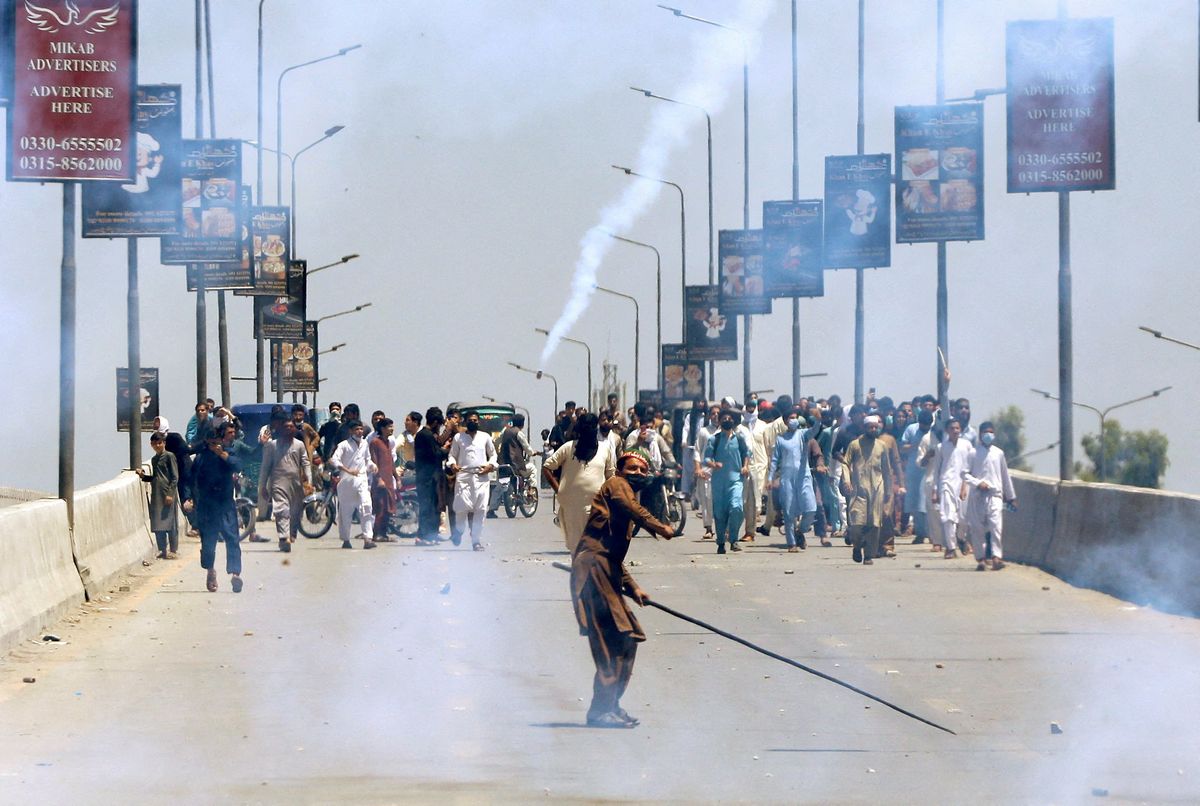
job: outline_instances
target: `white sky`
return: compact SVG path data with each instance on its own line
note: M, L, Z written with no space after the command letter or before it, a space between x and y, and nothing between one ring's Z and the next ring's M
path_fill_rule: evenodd
M608 165L636 163L651 116L661 104L626 89L630 83L673 96L686 85L694 49L727 47L727 33L670 16L649 0L466 2L266 0L266 139L273 144L275 81L282 68L362 42L361 51L290 74L285 83L285 150L295 153L336 123L347 129L306 154L298 164L298 254L315 266L356 251L364 257L311 279L309 310L312 318L373 300L372 309L323 324L323 346L345 341L349 347L322 358L322 403L334 398L392 414L486 394L532 408L535 429L549 424L551 385L508 367L506 361L535 365L543 340L532 328L552 326L566 299L580 238L630 180ZM1199 354L1140 333L1143 323L1192 342L1200 338L1192 313L1200 283L1191 267L1200 244L1192 195L1197 185L1197 7L1191 0L1138 3L1071 0L1072 15L1116 17L1117 191L1072 196L1076 399L1103 407L1172 384L1172 392L1114 415L1127 427L1160 428L1172 439L1166 487L1200 493L1197 430L1169 425L1200 391ZM951 393L972 398L976 422L1009 403L1024 409L1030 448L1057 440L1057 407L1028 388L1057 389L1057 204L1054 196L1005 194L1003 98L986 101L987 241L949 246ZM0 188L0 368L4 442L10 450L0 485L55 490L61 188L13 183ZM127 437L115 431L114 367L125 365L125 244L113 240L79 243L77 485L108 479L127 463ZM867 273L865 383L899 399L934 390L935 247L893 245L893 267ZM855 151L856 5L852 0L801 0L801 197L821 196L823 156ZM893 150L893 106L934 102L935 0L871 0L867 5L867 152ZM751 68L751 225L760 225L761 201L791 196L790 4L774 2ZM183 268L159 266L157 242L141 245L142 364L162 368L162 410L181 431L195 398L194 299L185 291ZM1004 85L1004 21L1054 16L1055 0L947 0L947 96ZM213 0L218 137L254 137L256 8L251 0ZM804 387L806 393L853 392L854 274L828 272L825 299L803 301L803 371L830 374ZM192 134L192 3L186 0L141 3L139 81L185 86L185 136ZM729 102L713 119L716 228L740 228L742 207L741 74L729 71ZM680 108L693 121L692 142L673 154L664 175L686 190L688 283L704 282L707 264L703 116ZM679 203L671 190L626 235L659 246L664 261L664 339L679 340ZM654 386L653 255L619 244L600 268L601 282L642 298L642 385ZM604 358L618 363L624 381L632 374L632 320L627 302L598 296L570 335L592 344L597 383ZM754 326L752 386L784 392L790 385L790 301ZM250 301L229 296L232 375L253 374ZM565 343L544 368L559 378L561 399L584 398L583 350ZM209 297L209 395L219 397L215 293ZM737 17L734 0L688 0L686 11L719 20ZM718 363L717 394L741 394L741 365ZM1056 451L1033 458L1038 472L1056 473ZM253 402L254 384L234 382L234 402ZM1094 414L1077 412L1076 435L1096 429ZM267 201L274 203L274 159L267 161ZM246 181L254 180L253 151L247 150Z

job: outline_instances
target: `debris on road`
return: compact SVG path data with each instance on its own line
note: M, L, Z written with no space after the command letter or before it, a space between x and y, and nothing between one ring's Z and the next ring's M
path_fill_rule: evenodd
M130 590L130 586L126 585L121 585L123 586L119 586L118 591L121 592L129 592Z
M43 636L41 640L44 642L59 642L62 640L58 635L48 633Z
M255 632L251 631L244 631L243 635L246 637L253 636Z
M442 587L440 591L441 595L445 595L449 593L451 589L451 583L447 582Z
M785 576L786 575L791 575L795 574L793 569L788 569L784 571Z
M1050 733L1053 735L1060 735L1064 733L1059 723L1055 722L1050 722Z
M1090 791L1092 795L1098 797L1107 797L1109 794L1109 790L1102 788L1094 788Z
M36 678L32 677L23 677L22 682L27 684L31 684L36 682Z
M945 666L941 663L936 663L934 668L943 669L944 667Z

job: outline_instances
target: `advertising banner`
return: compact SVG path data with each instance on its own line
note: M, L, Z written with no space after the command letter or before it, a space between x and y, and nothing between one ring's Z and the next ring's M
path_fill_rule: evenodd
M824 263L825 268L873 268L890 266L891 226L891 192L892 170L890 153L847 156L827 156L825 160Z
M140 375L141 432L153 432L153 420L159 416L159 368L141 367ZM129 398L129 368L118 368L116 371L117 387L116 410L117 432L129 432L131 425L131 410Z
M82 237L128 237L174 235L180 233L182 216L181 157L181 89L179 85L138 86L137 92L135 148L136 152L136 175L134 181L126 183L87 182L82 185Z
M252 205L252 187L243 185L240 191L241 212L239 218L242 234L242 259L240 263L189 263L186 268L188 291L197 291L197 272L203 270L206 290L233 290L238 293L253 289L253 275L251 257L251 245L249 221L249 211Z
M661 390L657 389L638 389L638 402L654 406L661 409L663 405L662 399Z
M304 335L304 328L306 312L306 261L296 260L289 263L286 293L278 296L255 296L255 324L262 329L254 335L272 339L302 339Z
M241 141L231 140L182 140L181 179L182 201L182 227L180 235L162 237L160 262L169 266L192 262L240 262L241 220L240 192L241 182Z
M822 261L823 205L822 200L764 201L763 209L764 266L763 270L766 293L770 298L789 297L819 297L824 295L824 269Z
M1008 157L1007 163L1008 193L1052 191L1107 190L1115 188L1115 109L1113 23L1111 18L1009 21L1006 40Z
M290 246L290 211L288 207L279 206L265 207L251 207L250 224L250 255L253 284L252 290L236 292L240 295L282 296L287 293L287 268L291 263Z
M771 299L766 294L763 272L763 230L720 230L718 234L720 301L721 311L727 315L742 314L762 314L771 312Z
M97 180L130 182L135 180L135 110L137 25L135 0L74 0L70 2L9 0L4 6L13 24L11 96L7 121L7 180L33 181Z
M716 285L686 286L685 307L685 337L688 356L700 361L738 360L737 317L724 315L720 307L720 287Z
M895 111L895 149L900 172L896 186L896 243L908 243L982 239L984 235L983 136L983 103L963 103L946 105L897 107Z
M694 399L705 395L705 374L703 361L690 358L685 344L662 344L661 361L662 365L661 394L664 405L669 406L677 402Z
M318 349L317 322L304 322L304 335L296 339L274 339L270 340L271 350L271 390L286 392L318 392Z

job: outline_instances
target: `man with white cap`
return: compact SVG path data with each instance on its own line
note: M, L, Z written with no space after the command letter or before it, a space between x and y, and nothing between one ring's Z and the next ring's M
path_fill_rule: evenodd
M964 478L970 464L971 444L961 437L962 428L961 421L951 417L946 426L946 438L939 446L934 468L934 484L933 503L937 506L942 528L946 560L958 557L958 545L957 538L962 520L962 501L965 491Z

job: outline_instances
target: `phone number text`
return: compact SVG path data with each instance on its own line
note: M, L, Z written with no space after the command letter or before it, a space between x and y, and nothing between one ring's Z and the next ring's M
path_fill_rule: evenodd
M1094 182L1106 180L1106 172L1102 169L1075 169L1055 170L1021 171L1016 174L1018 182L1024 184L1035 184L1081 182Z
M79 152L94 152L98 151L122 153L124 141L120 138L71 137L60 139L54 137L36 136L22 136L19 140L19 148L23 151L56 151Z
M58 170L71 171L122 172L123 168L123 160L119 158L93 157L56 157L22 156L17 160L19 167L23 170L46 171L54 171Z
M1017 165L1024 167L1030 166L1055 166L1088 165L1101 164L1105 161L1103 153L1098 151L1088 152L1040 153L1021 153L1016 156Z

